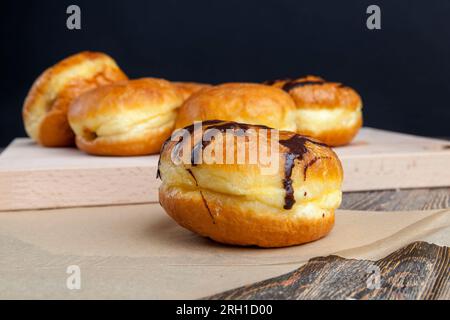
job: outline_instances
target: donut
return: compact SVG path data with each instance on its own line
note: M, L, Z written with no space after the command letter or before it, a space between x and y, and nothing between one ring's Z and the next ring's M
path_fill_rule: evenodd
M170 135L174 127L177 109L182 104L183 99L177 88L168 81L162 79L144 78L140 79L119 82L92 90L80 96L70 105L68 115L69 123L76 136L76 144L78 148L90 154L108 156L134 156L158 153L163 143Z
M306 77L293 80L284 79L266 82L266 84L282 89L291 95L296 105L296 117L297 133L313 137L331 146L338 146L345 145L351 142L361 127L363 122L362 113L362 102L360 97L356 91L351 88L335 82L328 82L319 77L313 76L306 76Z
M33 84L25 100L23 107L23 120L25 129L29 137L42 146L51 147L62 147L74 145L74 135L67 121L67 111L69 106L76 97L91 89L118 81L126 80L127 76L120 69L112 58L105 54L97 52L81 52L63 60L43 72Z
M175 131L181 135L173 135L162 147L158 169L158 176L162 181L159 191L159 200L162 207L179 225L200 235L225 244L266 247L280 247L296 245L316 240L328 234L334 225L334 211L340 204L342 196L341 188L343 176L342 166L336 154L326 145L311 138L287 131L279 131L263 126L216 120L209 120ZM270 162L261 160L267 150L271 151ZM239 151L246 156L239 161ZM270 147L266 149L260 148L263 143ZM251 141L260 141L257 145Z
M180 109L178 115L176 122L176 128L182 128L191 124L197 121L201 121L219 119L259 125L264 125L278 129L295 131L296 127L295 120L295 104L288 94L277 88L260 84L244 83L228 83L203 89L186 100Z
M183 100L187 100L190 96L199 91L205 88L211 87L211 85L202 83L190 82L172 82L179 90L183 97Z

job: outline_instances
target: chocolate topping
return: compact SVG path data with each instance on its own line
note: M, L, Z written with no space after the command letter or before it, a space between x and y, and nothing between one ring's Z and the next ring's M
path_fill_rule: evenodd
M263 84L271 86L272 85L273 85L278 82L283 81L291 81L293 80L289 78L285 78L283 79L267 80L263 82Z
M328 157L315 157L311 160L306 164L305 163L303 174L304 172L304 181L306 181L307 175L307 170L319 160L324 159L331 159Z
M161 163L161 156L160 156L158 161L158 165L157 170L156 179L161 179L160 167Z
M294 89L294 88L312 85L321 85L327 83L323 80L316 80L302 81L292 80L294 81L290 81L284 84L282 88L284 91L288 92Z
M221 120L204 120L206 121L202 121L202 126L209 126L220 123L225 122ZM192 124L182 129L187 130L191 135L194 131L195 125L193 124ZM170 141L170 138L169 139Z
M253 125L228 121L214 120L209 121L204 121L203 125L207 127L206 129L214 129L218 130L222 133L224 133L228 130L233 130L237 136L241 136L247 130L254 127L262 129L266 129L268 130L273 129L263 125ZM191 165L196 166L200 161L199 157L202 151L212 142L213 138L212 137L209 142L208 140L205 141L202 136L202 140L195 145L192 150L191 157Z
M215 224L215 220L209 207L202 191L201 190L199 191L202 198L202 200L213 222L213 224ZM198 187L198 183L197 180L192 171L193 170L187 169L186 169L191 176L192 176L195 181L195 182Z
M284 209L289 210L293 207L296 202L294 194L295 191L293 187L292 174L296 160L300 161L304 161L304 156L308 151L306 144L307 142L318 145L327 147L327 145L313 140L307 137L295 134L294 133L291 137L285 140L280 140L279 143L283 146L288 149L285 156L283 188L285 189L285 200ZM236 130L247 130L251 128L272 129L263 125L254 125L218 120L209 120L207 121L203 121L203 129L214 129L218 130L222 133L229 129ZM195 144L191 153L191 164L194 168L199 161L200 151L204 150L212 141L204 141L202 136L202 140ZM329 157L316 157L304 164L303 172L304 174L304 180L306 180L308 168L315 164L320 159L326 159ZM214 220L203 194L200 192L206 207L214 222ZM194 131L194 124L185 128L192 135ZM183 140L181 136L175 147L179 148ZM157 177L161 178L159 169L160 163L159 161L158 168ZM190 169L186 169L196 181L195 177ZM165 146L170 140L170 137L162 147L161 152L163 151ZM319 82L314 82L314 84L321 83ZM301 85L305 82L299 84Z
M295 165L295 160L303 161L304 156L308 151L306 146L306 142L308 142L323 146L326 146L326 144L320 143L303 136L298 135L294 135L286 140L280 140L280 144L289 149L285 157L284 176L283 185L286 192L285 197L285 202L284 209L288 210L292 209L293 205L295 204L294 189L292 185L293 182L291 178L293 169ZM306 179L306 172L308 168L316 162L319 158L315 158L304 165L304 179Z

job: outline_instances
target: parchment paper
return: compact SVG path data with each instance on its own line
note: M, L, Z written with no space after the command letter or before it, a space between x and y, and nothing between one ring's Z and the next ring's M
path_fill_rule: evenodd
M335 228L326 238L306 245L279 249L245 248L221 245L200 237L180 227L167 216L158 204L122 206L0 213L0 298L43 299L47 298L70 299L166 299L195 299L200 298L289 272L299 267L313 257L336 254L346 258L378 259L414 241L421 240L440 245L450 245L450 209L429 211L399 212L376 212L338 211ZM69 290L66 285L68 267L74 265L79 266L81 271L81 290Z

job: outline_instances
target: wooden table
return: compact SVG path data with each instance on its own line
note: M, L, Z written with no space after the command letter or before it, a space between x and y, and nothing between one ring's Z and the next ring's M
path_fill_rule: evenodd
M336 256L320 257L312 259L307 264L292 272L278 277L218 294L207 299L219 300L299 299L357 299L450 299L450 273L449 269L450 249L423 242L415 242L377 261L359 260L348 260ZM393 190L345 193L343 198L342 209L356 210L393 211L422 210L448 208L450 203L450 188L425 188L423 189ZM360 283L365 279L359 279L366 269L375 265L381 270L381 277L385 279L385 284L377 290L373 290ZM403 277L404 281L401 288L395 287L394 280Z
M389 211L427 210L432 209L442 209L450 207L450 188L424 188L422 189L388 190L382 191L356 192L344 193L341 209L358 210Z
M344 194L343 201L341 209L358 210L391 211L423 210L436 209L442 209L450 207L450 187L444 188L428 188L414 189L392 190L361 192L353 192ZM439 139L445 140L449 140L449 137L439 137Z
M275 278L232 290L208 298L211 299L230 300L289 299L346 299L350 297L356 299L450 299L450 249L425 242L414 242L382 259L376 261L360 260L348 260L336 256L320 257L312 259L307 264L292 272ZM450 207L450 188L424 188L422 189L392 190L344 193L341 209L383 211L397 211L442 209ZM374 265L381 269L381 277L385 279L385 286L376 291L359 284L365 281L352 281L359 278L365 269ZM403 277L404 281L401 288L386 284Z

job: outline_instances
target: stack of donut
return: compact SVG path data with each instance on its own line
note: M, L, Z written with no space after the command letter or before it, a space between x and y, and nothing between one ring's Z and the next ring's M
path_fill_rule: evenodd
M67 58L47 70L35 81L24 103L23 118L26 131L33 140L45 147L68 147L74 145L86 153L103 156L135 156L161 153L158 174L162 181L160 189L160 203L169 215L182 226L201 235L226 244L278 247L300 244L322 238L333 228L335 210L340 205L343 174L340 161L330 147L341 146L350 143L362 125L362 101L356 91L344 85L313 76L295 79L267 81L263 84L247 83L230 83L213 86L205 84L188 82L171 82L163 79L149 78L130 80L111 57L98 52L83 52ZM263 142L270 144L279 165L271 174L263 174L264 163L217 163L205 161L196 162L199 150L214 148L215 155L219 149L235 160L239 147L248 154L253 150L249 141L254 136L259 138L268 131ZM233 138L222 146L217 136L205 143L205 132L214 130L218 135L231 132L233 137L246 136L239 142ZM185 147L191 148L192 161L174 161L174 157ZM200 143L195 143L194 126L201 130ZM184 131L183 138L173 139L174 132ZM261 150L256 148L256 158L260 160Z

